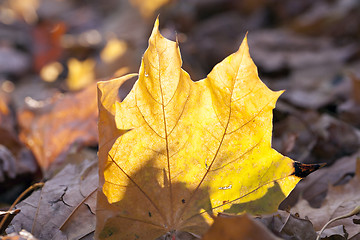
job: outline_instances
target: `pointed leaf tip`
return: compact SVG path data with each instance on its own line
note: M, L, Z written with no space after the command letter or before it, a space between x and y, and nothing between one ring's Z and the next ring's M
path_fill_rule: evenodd
M294 161L293 165L295 170L294 171L293 175L298 176L296 177L304 178L310 174L311 173L319 169L320 168L324 167L326 165L325 163L321 164L305 164L298 162Z
M155 21L154 26L152 31L152 35L156 33L157 32L159 32L159 15L158 15Z

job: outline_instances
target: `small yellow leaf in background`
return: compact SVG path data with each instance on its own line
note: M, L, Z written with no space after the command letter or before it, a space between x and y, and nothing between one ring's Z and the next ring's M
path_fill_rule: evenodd
M125 53L127 49L127 45L125 41L117 39L118 38L111 38L108 42L105 47L102 51L100 55L101 58L104 62L109 63L115 60L120 57Z
M133 75L98 83L100 119L99 123L99 149L100 189L98 194L96 239L153 239L169 232L182 231L202 235L213 221L212 217L218 212L237 213L247 212L258 214L276 211L279 203L287 196L301 178L313 170L310 166L306 171L301 165L282 155L271 148L272 121L272 110L281 92L272 92L259 79L256 67L250 57L246 37L237 52L231 55L215 66L206 79L194 83L181 67L182 61L177 43L164 38L159 32L157 20L149 40L149 46L143 57L137 82L122 103L117 100L118 88Z
M48 64L47 64L41 69L40 74L41 78L46 82L53 82L56 80L63 70L61 63L57 62L52 62Z
M95 81L95 73L94 69L95 65L95 61L92 59L88 59L84 61L80 61L76 59L73 58L68 61L68 76L66 80L66 83L69 89L74 91L79 90L89 85Z

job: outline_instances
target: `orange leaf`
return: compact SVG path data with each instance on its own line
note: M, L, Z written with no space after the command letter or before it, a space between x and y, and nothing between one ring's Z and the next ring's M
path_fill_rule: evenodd
M96 89L94 83L82 91L58 96L50 102L40 102L39 105L45 105L35 109L28 109L21 111L18 115L18 119L21 130L20 133L20 138L31 150L35 156L42 170L48 169L51 163L60 158L65 156L70 147L74 144L83 145L95 145L97 141L97 135L96 126L97 118Z

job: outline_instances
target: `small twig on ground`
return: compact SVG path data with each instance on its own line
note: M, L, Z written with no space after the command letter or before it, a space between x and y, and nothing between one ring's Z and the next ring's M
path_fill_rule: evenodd
M316 239L316 240L320 240L320 237L322 233L326 228L328 225L338 220L350 217L359 213L360 213L360 205L356 207L351 211L351 212L342 216L340 216L330 220L330 221L325 224L318 234L317 238Z
M27 194L31 191L32 191L38 188L43 186L45 184L42 182L38 183L36 183L27 188L25 191L20 194L10 207L7 214L4 216L0 223L0 229L2 229L4 224L6 221L6 220L10 214L10 212L21 199Z

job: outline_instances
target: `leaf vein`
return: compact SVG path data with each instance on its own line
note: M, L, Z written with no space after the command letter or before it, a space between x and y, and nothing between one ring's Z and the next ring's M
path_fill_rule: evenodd
M227 201L226 203L210 208L212 209L205 210L190 217L183 221L186 222L197 216L201 215L209 211L209 210L213 210L224 206L227 205L234 203L234 202L239 200L255 192L261 188L271 183L276 182L280 180L284 179L291 176L292 175L288 175L274 180L272 180L263 184L248 192L240 197L230 201Z
M183 107L181 112L178 117L175 123L173 128L169 131L168 136L168 138L176 127L185 110L186 106L186 105L188 102L190 96L188 93L188 96L187 96Z
M167 130L166 113L164 103L164 99L162 85L161 78L161 74L160 70L161 68L160 64L161 64L159 52L157 42L157 38L155 38L155 49L157 53L159 67L158 65L159 72L158 70L158 78L162 103L161 105L162 107L164 125L165 143L166 150L166 154L168 166L168 171L169 187L170 207L171 214L170 225L173 225L173 219L172 219L174 215L172 195L172 186L171 171L170 167L169 148L169 143ZM164 52L167 49L165 48Z
M226 135L229 135L237 131L242 128L248 124L261 114L266 107L268 107L268 105L277 97L275 97L273 98L265 104L263 108L259 111L250 119L242 125L234 130L230 132L226 133Z
M157 206L152 200L142 189L129 175L125 172L122 168L114 159L109 153L108 155L112 161L123 173L139 190L149 201L158 212L164 222L165 220L165 219L161 212Z
M245 155L249 153L253 150L261 143L262 139L260 139L260 141L251 147L243 153L240 156L233 160L227 163L222 166L219 167L215 169L210 170L212 171L217 171L227 166L228 165L233 163L244 157Z
M164 137L163 137L153 129L149 122L147 121L145 117L141 111L141 110L137 104L136 105L136 106L142 117L147 126L159 137L162 139L164 139ZM137 103L136 93L135 95L135 100Z
M235 83L233 83L232 86L230 94L230 100L229 98L230 103L229 112L227 122L225 128L224 126L224 131L220 140L219 145L209 166L203 177L200 182L194 190L192 194L190 196L189 200L186 204L182 210L180 214L180 218L183 215L184 211L191 201L196 194L198 190L208 174L217 157L219 153L224 139L226 135L227 130L230 122L232 109L231 105L232 97L233 92ZM236 71L235 79L236 81L240 68L241 64L243 60L244 55L243 53L239 66L237 73ZM221 122L219 120L220 124L221 126ZM217 118L219 119L218 115ZM215 107L214 111L216 109Z

